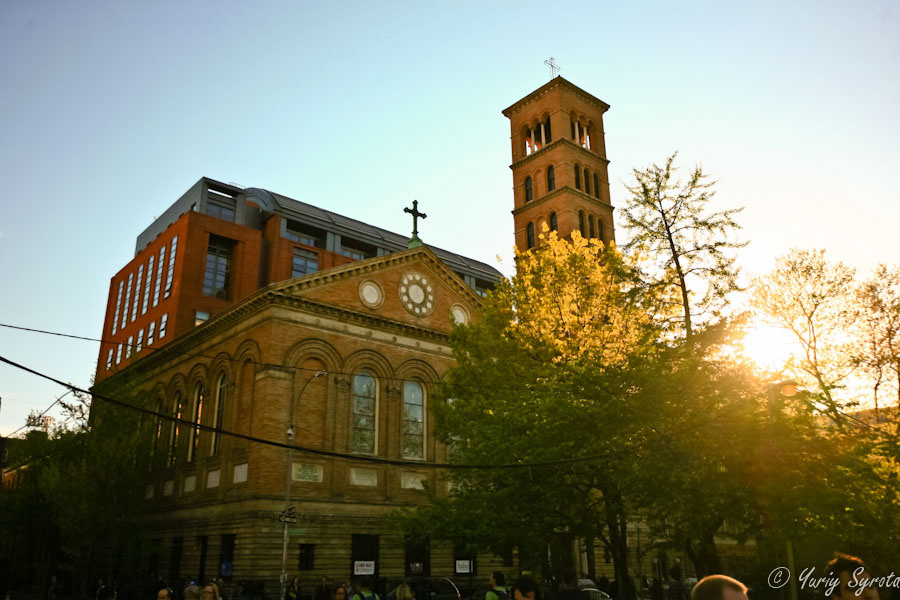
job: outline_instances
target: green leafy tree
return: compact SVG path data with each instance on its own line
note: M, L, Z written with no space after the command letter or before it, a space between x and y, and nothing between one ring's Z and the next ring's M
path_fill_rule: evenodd
M727 303L729 294L739 290L734 255L731 251L747 245L736 241L735 235L740 228L733 217L743 209L710 211L708 206L714 195L713 184L700 166L694 166L685 182L675 178L675 153L662 166L654 164L642 170L634 169L635 184L627 188L630 193L621 212L623 223L631 238L625 249L641 257L650 283L663 289L673 320L690 341L699 322L719 316Z
M118 560L134 546L139 530L138 523L142 513L144 480L148 470L149 448L149 430L141 427L135 414L127 409L105 407L101 415L93 415L93 428L83 422L72 429L58 428L48 436L32 435L20 458L21 478L18 486L3 491L3 528L8 533L15 531L26 539L26 545L45 553L59 569L70 573L75 597L86 598L89 586L100 576L108 581ZM82 403L76 402L68 406L75 416L87 414ZM28 530L16 524L27 524Z

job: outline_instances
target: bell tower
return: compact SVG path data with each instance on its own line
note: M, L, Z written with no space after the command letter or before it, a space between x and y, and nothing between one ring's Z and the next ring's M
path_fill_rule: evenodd
M502 112L511 123L512 169L514 184L514 217L516 246L521 252L534 247L544 224L564 237L577 230L586 238L599 238L605 243L614 240L613 209L610 199L608 172L602 116L610 108L607 104L558 75Z

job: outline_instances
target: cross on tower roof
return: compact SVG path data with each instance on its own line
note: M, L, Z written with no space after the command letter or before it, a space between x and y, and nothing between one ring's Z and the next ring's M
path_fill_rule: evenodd
M417 207L418 201L414 199L412 208L404 207L404 212L411 214L413 218L413 235L410 239L408 246L410 248L422 245L422 243L418 236L417 221L420 218L424 219L428 217L425 213L419 212Z
M551 73L551 79L555 77L557 72L561 70L555 63L554 57L550 57L549 59L544 61L544 64L550 67Z

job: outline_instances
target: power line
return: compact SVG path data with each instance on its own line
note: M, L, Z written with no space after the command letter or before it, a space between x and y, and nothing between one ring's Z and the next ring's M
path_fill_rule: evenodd
M66 396L71 393L73 393L73 389L70 389L63 394L55 399L53 403L52 403L38 415L38 418L42 417ZM11 437L23 429L31 426L26 422L26 424L20 427L6 436L4 437Z
M0 356L0 361L14 367L65 387L71 392L83 393L113 405L156 417L176 424L262 444L320 456L396 466L437 469L464 469L471 470L510 469L555 466L607 459L610 455L596 455L549 461L522 463L512 463L493 465L465 465L445 463L433 463L390 459L368 456L348 454L299 446L260 438L220 428L212 427L127 403L107 396L95 394L69 383L64 382L53 377Z
M96 338L8 324L0 322L0 327L29 332L87 341L102 343L119 344L117 341L100 338ZM257 366L274 367L285 370L296 371L311 371L316 372L323 369L309 367L295 366L287 366L282 364L254 361L256 360L226 357L225 360L235 363L249 363ZM405 378L393 376L389 378L396 381L450 385L457 387L463 387L484 389L486 387L474 384L449 383L449 381ZM170 354L194 358L203 358L211 360L223 358L219 355L215 356L185 351L175 351L167 348L168 345L157 348L144 347L145 350L151 350L155 352L165 350ZM531 388L520 386L493 386L486 389L495 390L512 390L529 391ZM352 376L359 373L329 370L329 374ZM131 349L136 349L138 344L131 344Z

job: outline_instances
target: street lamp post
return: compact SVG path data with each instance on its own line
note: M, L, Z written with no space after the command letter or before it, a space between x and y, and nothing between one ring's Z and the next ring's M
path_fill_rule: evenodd
M286 433L288 446L287 457L284 509L280 518L283 524L283 539L281 585L281 599L285 597L287 586L287 551L289 539L289 524L293 517L290 504L292 475L292 459L294 432L293 427L295 403L293 398L290 402L288 427ZM299 403L306 388L312 380L327 375L327 371L317 371L302 386L297 396L296 403Z
M786 380L768 385L768 406L773 425L777 417L781 412L783 407L781 401L781 397L791 397L796 396L798 383L793 380ZM786 538L787 567L790 574L790 600L798 600L798 595L793 543L791 537Z

